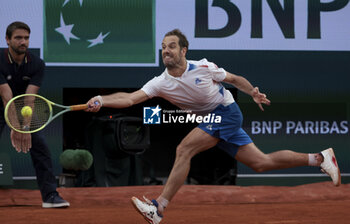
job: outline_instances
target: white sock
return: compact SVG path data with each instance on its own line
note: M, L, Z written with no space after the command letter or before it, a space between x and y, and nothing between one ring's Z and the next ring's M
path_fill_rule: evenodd
M308 154L308 159L309 157L308 164L310 166L319 166L319 162L316 158L316 154L310 154L312 153Z

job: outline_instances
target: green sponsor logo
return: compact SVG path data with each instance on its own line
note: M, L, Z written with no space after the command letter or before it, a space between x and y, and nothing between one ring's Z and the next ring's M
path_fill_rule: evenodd
M138 63L156 63L155 35L155 0L59 0L55 1L49 0L44 0L45 19L44 28L44 59L46 62L69 63L115 63L119 64Z

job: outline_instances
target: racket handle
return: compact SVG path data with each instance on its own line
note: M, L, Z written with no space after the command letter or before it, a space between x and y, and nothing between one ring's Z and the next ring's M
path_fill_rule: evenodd
M88 104L78 104L80 105L76 105L70 106L70 109L73 111L84 110L88 108Z

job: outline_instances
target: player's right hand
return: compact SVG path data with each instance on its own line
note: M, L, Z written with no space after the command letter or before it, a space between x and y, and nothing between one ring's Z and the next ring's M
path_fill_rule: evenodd
M87 102L88 106L88 108L84 111L91 112L98 112L102 106L103 105L103 101L101 96L96 96L92 98Z

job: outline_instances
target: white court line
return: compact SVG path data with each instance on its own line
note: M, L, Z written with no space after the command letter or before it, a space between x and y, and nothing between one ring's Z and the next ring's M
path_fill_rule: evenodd
M15 176L14 175L13 180L36 180L36 176Z

